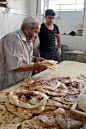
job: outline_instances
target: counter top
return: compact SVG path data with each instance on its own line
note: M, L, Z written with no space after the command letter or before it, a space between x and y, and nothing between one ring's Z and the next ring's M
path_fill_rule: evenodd
M44 71L42 71L42 72L35 75L34 78L44 78L59 77L65 77L69 76L73 79L77 79L77 75L82 74L80 73L85 73L86 71L86 63L84 63L73 61L64 61L58 64L58 71L54 71L49 69L47 69Z
M73 61L64 61L58 64L58 70L56 71L48 69L45 70L31 77L34 78L43 78L47 79L55 77L65 77L69 76L73 79L76 79L77 78L77 74L78 75L81 73L85 73L86 69L86 64L84 63L77 62ZM12 123L13 121L12 122L10 121L15 119L16 120L14 116L13 115L13 114L17 115L18 114L14 113L15 111L17 112L16 108L17 109L21 111L18 112L22 113L23 110L24 113L23 114L24 116L26 112L26 117L28 112L29 113L30 112L25 109L25 111L23 107L23 109L17 108L19 107L15 108L15 104L14 105L14 106L10 104L11 106L13 107L9 108L9 110L13 108L14 109L15 109L14 112L9 114L12 115L12 119L8 119L11 118L8 116L10 115L5 113L5 120L3 120L5 128L4 126L4 129L7 127L6 119L10 122L13 124L9 125L11 124L7 124L10 126L8 128L12 126L16 126L15 127L16 129L18 124L16 121L17 124L14 125L14 123ZM21 87L21 84L23 81L19 83L4 90L4 91L8 91L8 92L12 90L24 89L24 87ZM54 103L50 106L52 110L52 108L53 108L53 105L57 106L54 108L56 109L53 109L54 111L55 110L59 107L58 100L57 103L55 101L55 105ZM20 118L20 120L21 120L22 117L18 115L17 118L17 119ZM2 120L3 116L1 113L1 118ZM2 105L1 103L1 107L5 106L4 105L4 104ZM66 106L67 109L67 105L62 104L65 106ZM53 118L49 116L49 119ZM71 121L69 121L70 119L68 118L69 123ZM19 124L21 124L21 121L20 122L19 120ZM24 117L24 122L25 120L25 115ZM49 105L45 106L48 107ZM8 107L9 105L9 104L7 105ZM29 78L25 79L26 80ZM52 101L52 96L51 99ZM52 102L51 100L50 103ZM64 106L63 108L65 109ZM58 124L61 126L59 123ZM54 95L53 97L55 97ZM38 115L40 115L39 113ZM12 129L11 127L10 129ZM63 89L64 91L64 88ZM61 105L60 106L61 108ZM50 111L50 108L49 109ZM8 114L8 111L7 112ZM81 118L81 115L80 116ZM80 120L81 122L81 119ZM29 121L28 122L29 124ZM27 122L26 123L27 125Z
M58 64L58 71L54 71L54 70L47 69L39 73L34 75L32 78L40 78L47 79L57 77L67 77L68 76L72 79L77 79L77 76L82 73L85 73L86 71L86 64L84 63L82 63L74 61L64 61ZM4 90L5 91L13 90L17 89L21 86L21 82Z

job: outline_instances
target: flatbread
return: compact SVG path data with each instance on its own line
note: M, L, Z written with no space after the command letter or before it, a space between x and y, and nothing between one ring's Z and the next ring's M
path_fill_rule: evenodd
M29 82L28 86L29 90L38 90L36 89L41 88L49 90L54 90L58 87L60 86L60 81L57 80L57 78L53 78L51 79L46 79L48 80L42 79L37 79L33 81L34 82L30 84ZM27 83L28 83L28 82L27 81Z
M52 100L54 100L64 104L67 106L68 105L71 107L75 101L77 97L77 95L71 95L67 94L66 96L58 97L52 97Z
M58 69L58 64L57 66L58 61L50 60L44 60L44 62L43 60L41 64L45 66L49 69L51 69L57 71Z
M57 125L59 124L55 125L51 127L43 128L46 129L61 129L59 125Z
M45 127L50 127L51 126L52 127L55 123L55 118L51 115L38 115L40 116L35 116L35 117L29 120L27 120L23 122L22 123L22 124L18 126L18 129L24 129L28 128L26 129L43 129ZM25 128L25 127L26 127L26 128Z
M68 88L63 84L61 82L59 87L58 87L54 90L53 91L44 89L42 88L38 88L37 90L51 96L65 96L67 94L68 90Z
M74 120L70 118L69 117L69 116L63 108L57 108L59 109L55 110L56 117L55 117L57 122L60 126L62 129L80 129L80 128L82 125L82 123L78 121Z
M32 84L35 80L36 79L29 78L27 79L25 79L25 80L21 82L21 86L23 87L27 87Z
M15 90L17 91L12 91L10 92L8 98L9 96L9 99L10 103L20 107L27 108L36 108L42 105L47 101L48 97L46 94L38 92L39 91L35 91L23 90Z
M6 124L8 125L1 126L1 128L0 129L17 129L18 125L19 124Z
M5 102L6 99L9 93L10 92L0 91L0 103Z
M1 105L0 103L0 128L1 129L1 127L4 127L8 125L6 124L12 124L12 125L21 123L23 120L23 119L11 113L6 109L5 105ZM7 129L6 127L5 129Z
M52 99L48 99L47 101L47 105L46 103L45 109L49 109L54 110L58 108L56 107L60 108L69 109L72 107L69 105L68 106L66 102L66 104L61 102L60 100L60 102L53 99L52 101ZM56 98L56 97L55 96L55 98Z
M72 95L76 95L77 94L78 95L81 91L81 89L78 89L71 86L69 86L68 89L68 94Z
M23 108L10 103L9 98L7 98L5 102L5 107L6 105L7 110L16 115L20 117L21 118L25 119L29 119L36 115L37 115L46 109L45 108L46 103L44 103L40 106L37 108L29 108L31 109L27 108Z

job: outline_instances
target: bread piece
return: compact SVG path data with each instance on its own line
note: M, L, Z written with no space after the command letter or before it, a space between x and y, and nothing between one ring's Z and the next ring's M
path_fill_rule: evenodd
M48 94L46 95L55 96L65 96L67 94L68 90L68 88L66 87L67 86L61 83L59 84L61 85L54 90L53 91L44 89L42 88L38 88L37 90L41 92Z
M5 102L7 95L8 97L9 92L1 91L0 92L0 103Z
M0 105L0 128L1 129L1 127L7 126L7 124L14 124L12 125L17 124L18 124L24 120L22 119L17 116L13 114L8 111L7 110L5 106L6 105ZM7 129L6 127L5 129Z
M36 108L25 108L19 107L15 105L10 103L9 98L7 98L5 102L5 107L6 105L7 110L16 115L20 117L21 118L25 119L29 119L32 118L33 114L34 116L39 114L40 113L45 110L45 107L46 103L44 103L40 106Z
M39 91L35 91L23 90L15 90L17 91L12 91L10 92L8 98L9 96L9 99L10 103L20 107L27 108L36 108L42 105L47 101L48 97L46 94L38 92Z
M1 128L0 129L17 129L18 125L19 124L9 124L1 126Z
M35 117L29 120L27 120L23 122L21 122L23 123L19 125L18 128L18 129L44 129L42 128L46 127L50 126L48 127L52 126L51 127L55 124L55 118L51 115L38 115L40 116L35 116ZM26 127L27 128L25 128L25 127Z
M62 129L80 129L80 128L82 125L82 123L78 121L71 119L64 109L62 108L57 108L59 109L55 110L56 118L57 123L61 126Z
M29 90L37 90L38 88L42 88L46 90L52 90L52 91L59 87L60 85L60 81L57 80L57 78L53 78L51 79L46 80L44 79L36 79L32 84L28 86L29 88Z
M45 66L50 69L57 71L58 69L58 64L57 66L58 61L50 60L44 60L44 62L43 60L41 64Z

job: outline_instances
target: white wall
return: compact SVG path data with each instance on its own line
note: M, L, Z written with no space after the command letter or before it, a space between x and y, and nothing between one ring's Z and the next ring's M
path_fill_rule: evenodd
M79 25L83 24L83 19L84 11L59 11L61 12L56 12L57 17L55 19L55 23L58 25L60 30L61 30L60 33L62 34L67 33L65 34L69 34L69 32L74 31L76 32L77 25Z
M24 18L28 16L28 15L32 15L37 17L39 19L40 23L44 22L43 9L44 11L43 2L45 0L38 0L38 9L37 6L37 0L8 0L8 5L10 8L10 12L6 13L0 13L0 39L5 35L8 33L13 31L19 29ZM63 34L65 31L68 34L70 31L75 30L76 26L76 24L82 24L82 22L81 18L83 17L83 13L81 12L59 12L58 11L57 16L59 15L59 19L55 19L55 23L59 26L60 32ZM61 35L61 42L65 44L69 47L69 50L79 50L86 51L86 0L85 1L85 7L84 14L83 31L83 35L81 36L75 36L65 35ZM37 38L37 40L37 41L35 45L36 47L38 42L39 42Z
M68 46L69 48L69 50L77 50L86 51L86 0L85 1L85 7L84 14L81 13L83 12L77 12L75 16L75 18L78 18L74 21L76 22L74 22L73 18L71 23L75 25L77 23L78 24L82 24L82 20L81 22L80 18L83 17L83 31L82 36L75 36L65 35L61 35L61 39L62 43ZM70 28L71 28L71 32L72 30L72 24ZM69 31L70 32L68 29L67 32ZM69 14L70 16L70 11ZM72 12L71 13L72 15Z
M16 12L27 13L29 12L30 5L29 7L30 0L8 0L8 7L10 7L11 11L13 9L18 11Z
M30 15L40 15L41 14L42 15L43 14L44 6L44 0L30 0L30 7L29 12L30 10Z
M38 8L37 5L37 0L8 0L8 3L9 11L5 13L4 12L2 9L4 8L0 8L0 39L5 35L20 28L21 25L24 18L25 18L29 15L31 15L36 16L39 20L41 24L43 21L43 15L42 17L43 11L43 1L45 0L38 0Z
M84 20L83 22L84 14L84 12L82 11L75 11L77 12L71 11L63 11L65 12L60 12L57 14L58 18L54 20L56 21L54 22L58 25L61 35L61 43L67 45L69 48L69 50L77 50L75 49L79 50L83 50L86 51L85 46L84 49L82 45L82 41L84 38L84 32L85 28L83 26L83 32L82 36L71 36L68 34L72 31L75 31L77 34L77 25L79 25L83 24ZM66 35L63 34L66 33Z
M8 0L8 4L9 10L10 11L6 12L0 8L1 13L0 14L0 39L5 35L20 28L21 25L24 18L26 18L29 14L29 2L30 4L29 0L24 0L26 1L22 0Z

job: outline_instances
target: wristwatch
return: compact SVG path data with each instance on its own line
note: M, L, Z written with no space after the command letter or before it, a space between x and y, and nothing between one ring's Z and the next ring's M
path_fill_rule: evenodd
M36 61L36 57L34 57L34 64Z

